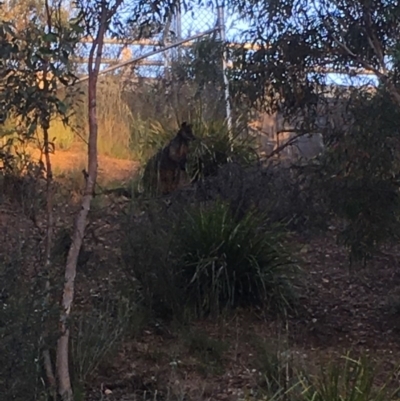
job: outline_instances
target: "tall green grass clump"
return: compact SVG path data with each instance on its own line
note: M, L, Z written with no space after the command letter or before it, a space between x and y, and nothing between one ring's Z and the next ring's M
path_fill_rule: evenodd
M258 158L255 138L245 133L243 125L239 120L235 121L234 127L230 132L226 120L205 121L199 114L190 119L196 139L190 144L186 168L187 176L190 182L202 180L207 177L216 175L220 167L229 163L237 163L243 166L251 166ZM179 129L168 127L159 121L144 121L138 115L132 128L131 146L137 160L142 163L143 186L148 187L155 184L147 183L143 172L147 163L153 155L169 142L177 133Z
M399 385L395 381L399 371L386 374L386 380L378 379L378 371L376 366L365 356L358 359L352 359L349 355L345 355L342 363L331 364L321 371L321 373L315 377L309 377L300 381L301 396L294 398L306 401L382 401L398 400Z
M286 232L284 226L277 224L269 224L266 216L251 211L238 220L227 203L218 201L207 205L197 205L186 208L176 204L168 213L154 214L150 220L143 221L132 230L129 222L125 228L127 238L122 250L127 272L140 282L146 303L157 313L176 315L188 312L192 316L216 315L227 309L233 309L240 306L264 306L270 311L281 313L293 305L293 293L290 279L297 269L286 243Z
M130 134L131 128L135 123L129 106L123 96L120 83L118 76L109 76L102 79L99 83L97 101L97 111L99 136L98 141L98 151L101 154L120 159L130 159L132 155L130 143ZM82 134L82 139L87 141L89 131L87 110L88 110L86 89L78 95L77 94L74 108L77 127L79 127L78 131Z
M132 152L133 158L143 164L144 164L176 134L177 130L170 129L166 127L159 121L144 120L138 113L134 118L131 128L130 145Z
M71 127L64 124L60 118L58 118L51 121L49 130L49 134L50 138L54 138L56 149L66 150L70 149L73 144L75 140L75 135Z
M252 165L257 159L257 147L255 139L246 133L243 124L239 119L234 122L232 130L229 130L227 120L215 120L207 122L200 117L196 117L193 121L193 131L198 140L193 143L190 150L188 161L188 173L192 180L196 180L215 175L220 167L226 164L235 162L243 166Z
M290 306L291 293L288 281L290 273L294 273L294 264L285 245L285 231L283 226L278 224L269 225L265 215L252 211L247 212L241 219L236 219L228 203L217 202L212 205L193 209L188 212L178 231L181 255L180 264L182 280L187 296L188 303L192 304L197 314L218 313L223 309L232 307L268 304L270 308L281 311Z

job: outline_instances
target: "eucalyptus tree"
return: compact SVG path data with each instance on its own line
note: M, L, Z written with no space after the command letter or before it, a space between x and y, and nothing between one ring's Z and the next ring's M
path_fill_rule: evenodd
M350 249L351 260L366 260L378 244L399 236L399 203L398 192L400 172L399 156L400 64L400 4L394 0L232 0L231 4L249 22L249 28L244 34L244 39L254 44L253 50L242 48L233 54L234 64L232 83L236 96L261 110L277 111L289 118L301 115L299 130L310 131L319 128L317 123L321 118L340 111L342 115L335 123L331 121L324 126L324 134L327 150L321 159L318 171L322 176L323 192L335 214L345 220L345 227L339 236ZM346 75L351 85L345 89L327 85L327 73Z

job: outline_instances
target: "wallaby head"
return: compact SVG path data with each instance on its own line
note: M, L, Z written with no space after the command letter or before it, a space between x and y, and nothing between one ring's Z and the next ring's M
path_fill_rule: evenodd
M197 138L194 136L191 124L186 123L188 122L183 122L181 125L180 130L179 130L177 135L182 137L184 139L189 141L194 140Z

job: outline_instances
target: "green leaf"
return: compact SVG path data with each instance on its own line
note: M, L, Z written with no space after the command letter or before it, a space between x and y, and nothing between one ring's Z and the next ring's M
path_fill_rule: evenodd
M58 36L54 33L47 33L43 35L43 41L47 43L54 43L58 42Z

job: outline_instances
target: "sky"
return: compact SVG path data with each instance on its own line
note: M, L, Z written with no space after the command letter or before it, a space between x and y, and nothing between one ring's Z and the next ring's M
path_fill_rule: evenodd
M217 12L203 7L197 7L194 14L195 19L191 13L187 13L182 16L182 36L187 37L192 34L207 30L215 26L217 19ZM226 38L230 41L234 41L238 39L245 30L249 29L249 25L245 20L240 18L238 14L230 12L226 7L224 11L225 16ZM350 84L357 85L368 83L376 85L377 81L376 77L369 75L364 75L351 78L344 74L327 74L327 84L350 85Z
M181 19L181 37L186 38L216 27L218 15L216 7L196 6L190 11L182 12ZM229 12L229 8L224 7L226 38L229 41L239 41L242 33L250 26L235 13ZM372 76L359 76L356 78L350 78L343 74L328 74L327 79L328 83L332 83L342 85L355 84L355 85L363 83L367 81L373 84L377 84L377 79ZM163 68L158 66L138 67L138 71L139 75L152 76L162 73ZM150 52L156 48L146 46L131 46L132 56L139 56ZM121 47L117 47L109 44L105 51L104 58L114 58L118 57L118 51ZM148 60L165 61L165 55L161 54L147 59ZM175 30L176 27L172 23L171 30ZM214 4L216 0L213 0Z

